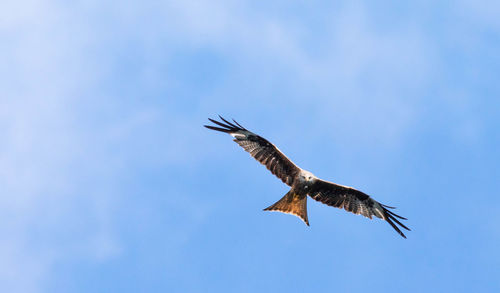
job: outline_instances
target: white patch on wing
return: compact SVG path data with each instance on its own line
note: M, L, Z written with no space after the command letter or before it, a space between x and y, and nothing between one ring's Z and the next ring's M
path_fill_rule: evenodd
M229 134L235 138L245 138L246 136L244 134L238 133L231 133Z
M375 202L374 201L374 206L372 210L375 216L379 217L377 218L385 219L385 218L382 212L383 210L379 203Z

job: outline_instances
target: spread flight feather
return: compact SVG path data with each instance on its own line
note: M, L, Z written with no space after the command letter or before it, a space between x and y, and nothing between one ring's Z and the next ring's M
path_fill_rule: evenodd
M309 226L306 201L308 196L327 205L343 209L349 212L362 215L370 219L374 216L386 221L403 237L406 238L400 227L411 230L397 219L406 220L406 218L400 216L389 210L394 208L375 201L366 194L353 188L322 180L307 171L300 168L288 158L274 145L264 138L248 130L235 121L231 122L219 116L222 122L208 118L217 126L203 125L207 128L230 134L240 146L286 184L292 189L280 200L264 210L277 211L293 214L300 218Z

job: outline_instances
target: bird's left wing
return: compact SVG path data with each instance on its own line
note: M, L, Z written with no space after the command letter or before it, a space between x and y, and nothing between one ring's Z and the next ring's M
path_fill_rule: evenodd
M244 128L240 124L233 120L234 124L219 116L224 123L209 118L209 120L220 127L208 125L204 125L206 128L227 133L234 137L234 141L244 148L253 157L262 164L276 176L282 180L287 185L292 186L295 177L300 172L300 168L298 167L289 159L275 146L267 140L260 136Z
M406 220L406 218L400 216L387 209L392 209L392 207L379 203L366 194L353 188L318 179L317 179L312 186L308 194L310 197L327 205L339 208L344 209L355 214L360 214L371 219L375 216L388 222L402 237L406 238L406 237L395 223L407 230L410 230L396 218Z

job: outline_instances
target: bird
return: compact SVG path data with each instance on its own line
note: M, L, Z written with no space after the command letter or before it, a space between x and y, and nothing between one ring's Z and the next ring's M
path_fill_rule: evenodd
M299 167L286 156L273 144L266 139L248 130L233 119L231 123L219 115L220 121L208 118L214 125L203 125L207 128L232 135L234 141L284 183L291 188L282 198L272 205L264 209L264 211L275 211L294 215L298 217L308 226L307 201L308 196L315 200L327 205L345 210L352 213L365 216L370 219L374 216L388 222L396 232L404 238L406 237L399 227L412 231L399 220L408 220L390 210L394 207L379 203L366 194L354 188L320 179L310 172Z

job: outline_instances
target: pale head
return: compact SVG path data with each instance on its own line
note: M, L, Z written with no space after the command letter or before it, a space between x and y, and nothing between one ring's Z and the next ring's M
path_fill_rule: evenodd
M305 170L301 170L300 174L299 175L300 180L303 181L308 182L313 181L316 177L310 172Z

